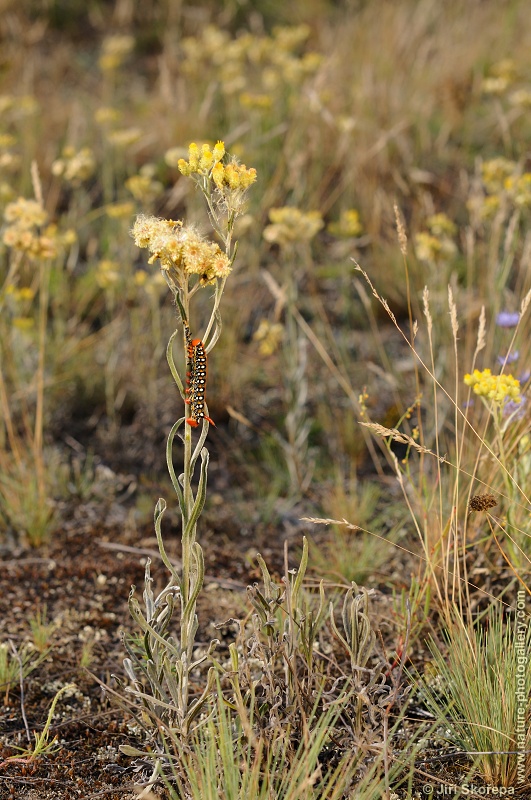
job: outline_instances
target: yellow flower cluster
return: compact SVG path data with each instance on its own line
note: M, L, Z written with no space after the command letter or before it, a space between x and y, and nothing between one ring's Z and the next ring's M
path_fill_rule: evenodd
M262 319L258 328L253 335L253 339L259 343L259 351L261 355L268 356L272 355L278 348L284 335L284 327L280 322L272 323L266 319Z
M96 281L99 287L103 289L108 289L118 284L120 277L120 265L116 262L109 259L103 259L98 264L96 272Z
M484 161L481 167L481 175L483 186L483 190L470 197L467 204L470 213L480 221L492 219L500 212L509 211L512 206L518 208L531 208L531 172L522 172L521 167L517 162L501 157Z
M167 287L163 274L159 271L151 275L149 275L146 271L140 270L135 273L133 280L135 285L140 289L144 289L145 293L155 299L159 297L163 289Z
M48 216L46 212L38 201L19 198L17 200L7 205L4 214L4 218L8 224L4 230L3 241L6 246L25 253L33 258L40 259L52 258L57 255L60 247L71 244L75 241L75 234L72 230L60 235L55 225L49 225L42 231L42 226L47 222Z
M456 254L456 244L446 237L441 237L435 236L427 232L421 232L415 235L415 248L417 257L420 261L429 262L437 262L448 261Z
M154 164L144 164L141 168L138 174L132 176L126 180L125 186L135 199L141 202L148 203L152 201L162 194L164 188L162 183L155 178L155 174L156 168Z
M515 206L522 208L531 206L531 172L526 172L519 176L515 175L505 178L504 187L507 192L514 202Z
M126 58L132 51L136 42L133 37L128 35L112 35L104 39L101 53L98 64L103 72L111 72L116 70L122 65Z
M16 145L17 141L15 137L7 133L0 134L0 172L4 174L9 173L14 173L19 170L21 163L21 157L11 149ZM10 184L4 184L7 186Z
M31 330L34 326L34 318L30 316L32 303L35 296L35 289L31 287L25 286L19 287L12 283L8 283L5 287L5 293L2 302L5 300L5 304L4 309L8 310L10 314L12 326L18 330L23 331Z
M512 59L504 59L492 65L487 76L482 83L482 89L485 94L501 95L505 93L509 86L513 84L517 77L517 71L515 63Z
M223 142L218 141L212 150L208 144L203 144L200 149L196 143L189 144L189 157L188 161L182 158L178 160L177 165L180 172L186 177L195 174L211 177L218 189L224 194L227 192L245 191L256 181L256 170L233 162L223 166L222 160L225 155L225 147Z
M273 104L273 98L270 94L245 91L240 94L239 101L240 106L244 108L265 110L270 108Z
M498 95L504 94L510 85L510 82L507 78L499 76L501 77L488 77L483 80L481 86L482 90L485 94Z
M442 262L451 260L455 255L457 251L457 247L451 237L455 235L456 231L456 225L444 214L441 213L430 216L426 221L426 225L429 230L420 232L415 236L415 248L417 257L420 261L429 262Z
M191 275L198 275L200 285L205 286L229 275L232 268L229 258L216 243L204 240L192 226L184 226L181 221L166 220L150 216L138 215L131 232L137 246L148 249L151 254L149 263L160 261L161 269L171 287L183 287Z
M67 146L63 150L60 158L53 162L52 167L52 173L75 185L85 181L93 175L96 165L94 154L90 148L83 148L76 152L73 147Z
M243 164L230 163L225 166L217 161L212 170L212 178L218 189L224 194L227 190L234 192L240 190L246 191L256 180L256 170L253 168L248 168Z
M30 287L18 287L13 284L8 284L5 289L6 296L11 297L15 303L19 304L20 303L31 302L35 295L35 290Z
M510 103L515 107L523 109L527 109L531 108L531 91L526 88L522 88L514 91L511 95L509 99Z
M133 202L123 202L121 203L107 204L105 207L105 211L108 217L112 219L123 219L131 217L133 215L135 208Z
M118 129L110 131L107 135L107 142L114 147L118 149L126 149L137 143L142 138L142 131L136 127L132 127L130 128Z
M275 27L271 36L259 36L246 32L233 38L226 32L213 26L205 26L199 37L186 37L181 43L184 56L182 67L184 72L196 78L216 81L225 95L238 96L238 101L244 108L267 109L279 98L286 98L286 88L296 88L308 77L314 75L322 61L322 56L315 52L308 52L301 55L297 52L303 47L311 32L310 26L303 25L288 27Z
M4 215L5 220L11 225L15 225L22 229L30 229L41 226L46 222L48 217L47 213L42 206L37 200L30 200L20 197L17 200L11 203L6 207Z
M492 220L498 213L501 207L501 200L499 195L494 194L486 196L480 195L475 195L469 198L467 202L467 207L471 215L482 221Z
M352 237L357 237L361 235L363 229L360 220L358 211L354 209L348 209L341 212L339 220L330 223L327 227L328 232L334 236L347 238Z
M232 224L235 219L243 213L248 188L256 181L257 174L255 168L248 168L243 164L239 164L233 159L227 164L221 163L225 156L225 147L223 141L218 141L212 149L209 144L204 144L200 147L195 143L190 144L188 150L188 162L183 158L176 158L178 151L174 148L166 153L166 161L171 165L176 164L179 170L183 175L192 177L207 199L212 216L219 222L221 211ZM211 202L213 190L216 200L215 209Z
M104 128L113 127L120 123L122 116L122 112L118 109L111 106L101 106L94 112L94 119L97 124Z
M437 237L450 236L456 236L457 228L454 222L444 213L439 213L430 216L427 220L426 224L430 233Z
M475 369L473 373L464 375L464 382L473 389L474 393L500 405L507 401L511 401L515 403L520 403L522 398L520 392L520 382L511 375L503 375L493 376L490 369L486 369L482 371Z
M264 230L263 235L266 241L282 245L311 240L324 225L321 213L317 211L303 212L294 207L270 208L269 217L272 224L267 226Z
M177 165L179 170L183 175L188 176L195 173L206 175L210 173L214 166L221 162L225 154L224 142L218 141L212 150L209 144L203 144L200 149L196 142L189 144L189 161L182 158L178 160Z
M504 157L498 157L485 161L482 165L481 170L483 183L488 192L492 194L503 191L506 179L511 177L517 171L517 163Z
M6 113L12 119L20 120L32 116L38 112L39 108L37 101L33 95L0 95L0 116L5 117Z

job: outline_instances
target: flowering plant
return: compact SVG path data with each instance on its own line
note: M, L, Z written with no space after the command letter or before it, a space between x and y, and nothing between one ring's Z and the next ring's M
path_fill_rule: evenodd
M242 211L247 188L256 180L256 172L231 160L224 165L225 147L219 141L212 150L205 143L200 149L195 143L189 146L189 161L179 160L180 173L192 178L205 197L211 221L223 247L204 238L194 226L183 222L141 215L135 221L132 231L135 244L150 251L149 263L159 262L162 274L172 294L181 323L170 337L167 348L167 359L173 377L185 404L185 413L173 426L168 437L166 453L168 469L181 511L182 564L179 570L168 558L164 545L161 528L166 502L159 498L155 511L155 527L160 555L170 574L166 587L156 598L151 588L150 561L146 566L144 599L146 610L142 611L132 589L129 600L130 611L143 633L141 649L125 642L128 655L124 662L126 672L133 686L129 688L153 723L151 730L176 732L181 739L186 738L193 722L208 699L214 679L214 667L210 668L204 689L199 697L190 700L190 675L211 656L217 640L199 657L194 654L195 638L198 625L196 607L204 578L203 551L196 539L197 524L205 503L209 454L205 444L210 422L205 397L207 355L217 342L221 329L220 302L226 280L231 271L236 249L232 241L235 220ZM213 304L209 321L201 339L192 339L191 300L205 286L214 286ZM188 370L186 390L173 357L173 344L180 330ZM178 476L173 464L173 446L177 434L184 425L183 472ZM169 632L170 620L176 610L180 612L180 636L178 642ZM198 442L192 450L192 430L202 425ZM197 489L191 485L198 460L200 464Z

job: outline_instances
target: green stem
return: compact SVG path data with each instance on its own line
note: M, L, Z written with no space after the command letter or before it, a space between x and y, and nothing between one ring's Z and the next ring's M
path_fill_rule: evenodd
M191 555L193 540L193 535L185 536L187 527L194 501L191 483L192 475L191 461L192 455L192 443L191 426L185 422L184 427L183 485L182 539L182 582L181 597L182 609L186 607L190 593L190 581ZM186 287L183 292L179 304L181 315L184 311L184 319L188 321L189 317L189 305L188 288ZM186 626L182 625L181 638L183 653L187 648L186 635ZM184 363L187 364L187 343L183 327L183 340ZM184 408L185 421L189 414L189 410L186 402Z
M185 535L188 525L188 521L194 501L191 483L191 463L192 447L191 426L185 423L184 428L184 478L183 482L184 512L182 516L182 529L183 533L182 544L182 596L183 604L186 605L189 596L190 582L190 564L191 548L194 538L194 531L190 531ZM185 406L185 414L187 410Z
M46 343L46 331L48 311L50 267L49 261L45 263L41 261L39 266L40 272L39 338L38 366L36 380L37 384L34 438L34 458L38 485L39 499L41 506L44 504L46 493L43 456L44 397L44 378Z

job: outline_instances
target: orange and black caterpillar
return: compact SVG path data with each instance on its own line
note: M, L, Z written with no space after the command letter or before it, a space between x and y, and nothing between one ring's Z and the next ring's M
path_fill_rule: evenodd
M187 384L185 401L190 407L191 416L186 419L186 423L193 427L197 427L201 420L205 419L211 424L215 426L214 421L205 414L205 396L207 376L207 357L203 343L200 339L192 339L188 324L184 321L184 328L187 345Z

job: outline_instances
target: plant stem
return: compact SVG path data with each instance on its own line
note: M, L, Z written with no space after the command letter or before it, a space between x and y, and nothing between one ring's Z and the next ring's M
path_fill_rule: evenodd
M36 379L36 408L33 447L36 473L38 485L39 502L42 507L45 501L46 490L45 485L43 455L43 431L44 409L44 380L45 358L47 316L48 307L50 266L49 262L39 261L40 300L39 309L39 342L38 363Z
M192 476L191 471L192 442L191 427L185 421L184 427L183 483L182 535L182 579L181 594L182 610L186 607L191 592L190 582L191 550L193 537L185 534L193 506L194 501L191 483ZM188 287L186 287L181 296L185 319L189 319L189 302ZM181 625L181 642L183 653L187 648L187 625ZM187 342L183 326L183 342L184 362L187 366ZM188 409L185 401L184 408L184 414L185 420L188 416Z

